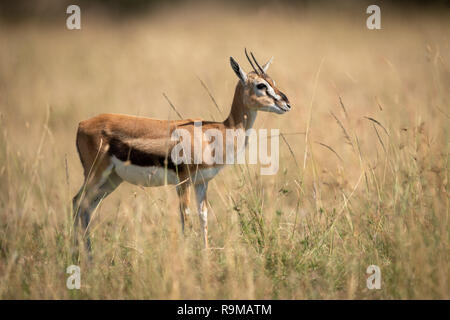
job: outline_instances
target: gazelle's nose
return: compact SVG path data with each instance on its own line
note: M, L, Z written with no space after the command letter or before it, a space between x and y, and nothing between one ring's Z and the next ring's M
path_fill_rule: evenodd
M290 104L284 101L278 105L280 109L284 111L284 112L288 112L291 108Z

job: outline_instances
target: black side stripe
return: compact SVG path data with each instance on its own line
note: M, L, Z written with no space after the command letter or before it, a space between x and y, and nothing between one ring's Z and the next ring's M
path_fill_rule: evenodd
M165 163L166 157L164 156L152 154L141 150L135 149L131 147L125 143L116 138L111 138L109 142L109 147L108 154L113 155L122 161L130 161L134 165L145 167L151 166L155 166L163 168L165 167ZM176 164L173 162L169 153L167 157L167 169L171 170L176 171Z

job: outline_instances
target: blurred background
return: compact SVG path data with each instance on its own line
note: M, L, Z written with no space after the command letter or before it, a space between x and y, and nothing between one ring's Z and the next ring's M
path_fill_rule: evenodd
M251 8L267 6L279 6L293 10L310 10L316 8L337 11L343 11L354 10L360 7L366 8L372 4L385 7L396 8L400 11L408 11L412 10L422 12L423 10L432 11L436 11L447 10L449 6L449 0L422 1L416 0L381 1L357 0L329 1L331 0L276 0L244 1L232 0L228 1L220 0L203 1L197 0L168 0L164 1L160 0L80 0L75 2L71 1L45 0L31 2L24 0L13 1L3 2L0 7L2 16L5 20L13 21L34 19L43 20L49 20L61 18L65 8L71 4L75 4L81 6L85 9L92 10L96 9L101 11L108 15L113 15L127 18L138 15L145 15L162 7L168 7L173 8L186 5L203 7L207 3L214 6L219 5L251 9Z
M103 298L107 299L146 298L236 298L253 299L354 298L367 299L450 298L448 193L449 143L449 2L389 1L206 1L89 1L2 1L0 16L0 298ZM73 258L71 242L71 199L84 181L75 145L78 122L101 113L120 113L165 119L178 118L163 96L164 92L183 116L222 121L228 114L237 80L228 63L231 55L249 72L243 48L251 49L262 63L274 55L274 61L268 72L292 103L293 109L286 115L259 113L254 128L280 128L280 169L276 175L260 177L258 166L236 166L224 169L209 185L211 251L203 252L195 213L192 235L182 236L174 187L146 189L124 184L99 206L92 221L94 260L88 267L85 257ZM70 291L65 286L65 268L72 263L82 266L82 290ZM366 289L366 268L373 263L381 267L383 280L381 291ZM66 29L66 7L72 3L81 7L81 30ZM366 8L372 3L381 7L381 30L368 30Z

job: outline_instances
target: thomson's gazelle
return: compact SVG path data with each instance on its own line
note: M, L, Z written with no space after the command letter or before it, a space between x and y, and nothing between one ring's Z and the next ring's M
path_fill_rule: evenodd
M127 181L133 184L145 186L161 186L167 184L175 185L180 201L179 206L183 231L189 215L189 195L190 185L194 186L199 215L202 228L204 244L207 248L207 205L206 198L208 183L222 168L224 164L206 162L187 164L176 164L171 157L171 152L177 142L170 139L174 130L182 128L193 134L196 120L192 119L170 121L115 114L103 114L79 123L76 144L84 172L85 182L73 200L73 206L76 226L79 218L86 233L91 214L101 200L117 188L122 181ZM230 65L239 79L236 87L230 113L226 120L222 122L203 121L201 130L215 129L225 133L230 129L239 129L246 130L252 127L258 110L283 114L291 109L288 99L276 86L274 82L266 73L271 60L261 67L252 54L256 68L245 51L253 70L247 74L231 56ZM90 237L86 234L87 246L90 250ZM204 141L202 149L209 144Z

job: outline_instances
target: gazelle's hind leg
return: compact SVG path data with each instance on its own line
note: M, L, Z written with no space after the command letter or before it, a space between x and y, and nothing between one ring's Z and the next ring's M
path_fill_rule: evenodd
M198 210L203 237L205 248L208 248L208 232L207 217L208 213L207 204L207 190L208 184L209 183L205 182L204 183L196 184L195 187L196 199Z
M179 185L178 185L176 189L179 197L179 208L181 221L182 229L183 234L184 232L186 223L190 224L189 218L190 212L189 206L190 198L190 184L186 182Z
M105 198L117 188L123 180L116 173L112 165L111 165L104 171L103 171L99 178L93 177L92 182L84 183L80 190L73 199L74 227L74 234L77 238L77 226L81 219L81 223L83 230L86 243L86 247L90 252L91 248L90 238L88 232L88 228L92 213L98 205L101 200Z

